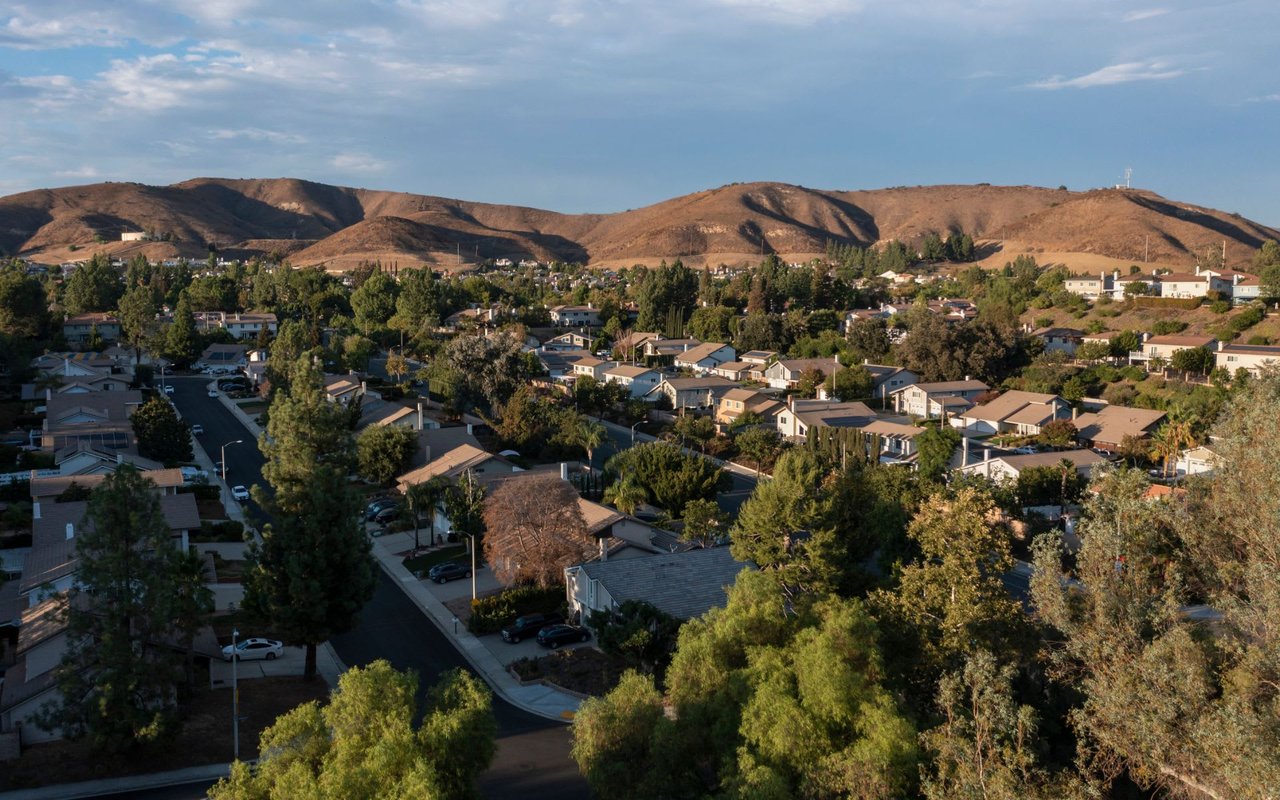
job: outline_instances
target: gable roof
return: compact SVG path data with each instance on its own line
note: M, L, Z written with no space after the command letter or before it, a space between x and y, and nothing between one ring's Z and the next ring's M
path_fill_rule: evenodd
M917 383L894 390L891 394L895 394L914 389L930 394L951 392L974 391L987 391L990 387L982 381L976 380L963 380L961 381L950 381L926 383Z
M1080 415L1075 421L1080 439L1086 441L1097 441L1107 443L1121 443L1125 436L1142 437L1166 416L1163 411L1109 405L1094 413Z
M1099 463L1106 462L1106 458L1088 449L1076 449L1078 450L1048 452L1029 454L1020 454L992 456L992 461L1001 460L1016 471L1020 472L1026 469L1040 467L1053 467L1065 460L1071 461L1078 469L1084 467L1091 467ZM984 462L972 462L969 467L980 466Z
M648 367L629 365L620 365L605 371L605 374L634 379L650 373L654 373L657 371Z
M107 473L79 475L63 475L43 477L33 476L30 482L30 496L37 499L60 496L74 483L91 490L95 488L106 479ZM180 468L145 470L140 473L142 477L152 482L159 489L177 488L183 485L183 476Z
M468 469L474 468L490 460L506 463L504 459L471 444L461 444L435 458L424 466L404 474L397 481L400 491L404 492L408 486L426 482L437 476L456 477Z
M1177 347L1207 347L1211 348L1216 341L1214 337L1208 336L1182 335L1165 335L1161 336L1152 336L1145 341L1143 345L1165 345Z
M845 402L818 400L793 400L790 409L796 418L811 426L824 427L862 427L876 419L875 413L864 403L857 401Z
M104 420L117 421L125 421L129 418L130 409L143 403L140 390L117 390L115 391L98 391L70 394L54 394L46 400L46 418L51 427L82 412Z
M601 583L616 603L632 600L645 601L677 619L691 619L705 613L713 607L723 607L727 601L727 587L732 585L741 571L754 568L751 564L734 560L728 546L658 554L637 558L585 563L580 567L588 577Z
M1039 424L1052 415L1051 405L1067 406L1067 401L1056 394L1051 394L1011 390L984 404L975 407L964 413L963 418L993 422L1008 422L1016 424Z
M719 350L728 346L727 344L718 342L705 342L690 348L682 353L676 356L676 363L688 363L695 364L700 361L713 355Z

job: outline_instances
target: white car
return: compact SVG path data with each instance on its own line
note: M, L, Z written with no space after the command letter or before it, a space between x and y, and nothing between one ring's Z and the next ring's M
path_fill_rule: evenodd
M191 427L191 433L196 436L203 435L204 431L202 424L193 424Z
M273 660L283 655L283 642L257 637L240 640L235 646L227 645L222 650L222 656L225 661L240 660L253 660L258 659Z
M236 500L242 502L248 501L250 498L250 494L247 488L242 485L237 485L231 488L232 497Z
M167 395L174 395L174 387L170 384L166 384L163 388L164 393Z
M214 389L210 389L208 392L208 397L213 398L219 398L219 392Z

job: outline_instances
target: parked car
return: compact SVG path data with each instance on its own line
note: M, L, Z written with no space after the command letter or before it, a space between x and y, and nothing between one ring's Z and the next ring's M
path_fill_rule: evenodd
M515 619L513 623L501 629L501 635L504 641L511 643L516 643L530 636L536 635L544 627L564 622L564 617L558 613L536 613L523 615Z
M191 433L196 436L203 435L204 431L202 424L193 424L191 427Z
M214 471L219 477L223 477L225 474L229 474L231 471L228 466L227 468L222 461L214 462Z
M282 642L259 637L254 637L241 640L234 646L229 645L222 648L222 656L225 661L240 660L273 660L283 655L283 647Z
M470 568L452 561L448 561L434 565L428 571L427 576L429 579L441 584L445 583L450 580L460 578L469 578L471 574Z
M205 472L197 467L191 466L184 466L180 467L183 478L184 484L189 484L199 482L207 482L209 476Z
M242 485L237 485L231 488L232 497L237 501L242 502L246 502L251 498L248 489Z
M387 508L393 507L397 505L397 501L390 498L385 498L367 504L365 517L366 521L372 521L378 513Z
M167 395L174 395L174 386L170 384L163 385L163 392Z
M213 398L219 398L219 392L214 389L210 389L208 392L208 397Z
M570 644L576 642L587 642L590 638L590 632L584 628L566 624L555 624L542 628L536 635L537 642L544 647L555 649L564 644Z
M372 521L380 525L386 525L398 517L400 512L399 505L391 505L380 510L373 516Z

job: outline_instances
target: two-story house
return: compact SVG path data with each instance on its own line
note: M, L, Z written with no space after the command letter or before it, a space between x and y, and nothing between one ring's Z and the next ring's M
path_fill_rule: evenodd
M766 367L764 374L766 383L772 388L781 389L795 388L801 377L806 371L815 370L821 373L824 377L833 375L843 368L835 357L823 358L784 359L773 362Z
M1220 344L1214 353L1215 367L1222 367L1234 376L1237 370L1244 369L1256 376L1267 366L1280 365L1280 346L1268 345Z
M678 367L692 370L696 374L705 375L721 364L734 361L737 351L731 346L723 343L713 342L706 342L690 348L675 356L674 363Z
M641 366L623 364L612 367L604 372L604 380L609 383L614 383L627 387L632 398L641 398L658 385L662 379L662 374L657 370Z
M973 399L988 391L989 387L982 381L967 379L960 381L949 381L913 384L899 389L890 393L896 413L922 418L955 417L962 414L974 405Z
M1038 435L1045 424L1058 419L1071 419L1072 409L1068 401L1057 395L1014 390L1007 392L988 402L970 409L960 416L964 435L979 437L1007 433L1022 435Z

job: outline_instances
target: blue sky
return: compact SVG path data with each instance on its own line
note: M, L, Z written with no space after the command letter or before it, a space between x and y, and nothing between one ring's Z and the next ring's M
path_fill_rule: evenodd
M1280 226L1280 47L1280 2L1127 2L1100 0L706 0L612 2L585 0L112 0L108 3L45 0L0 5L0 195L35 188L110 180L170 183L197 176L290 177L578 212L621 210L736 181L776 180L829 189L981 182L1086 188L1112 184L1131 165L1134 185Z

